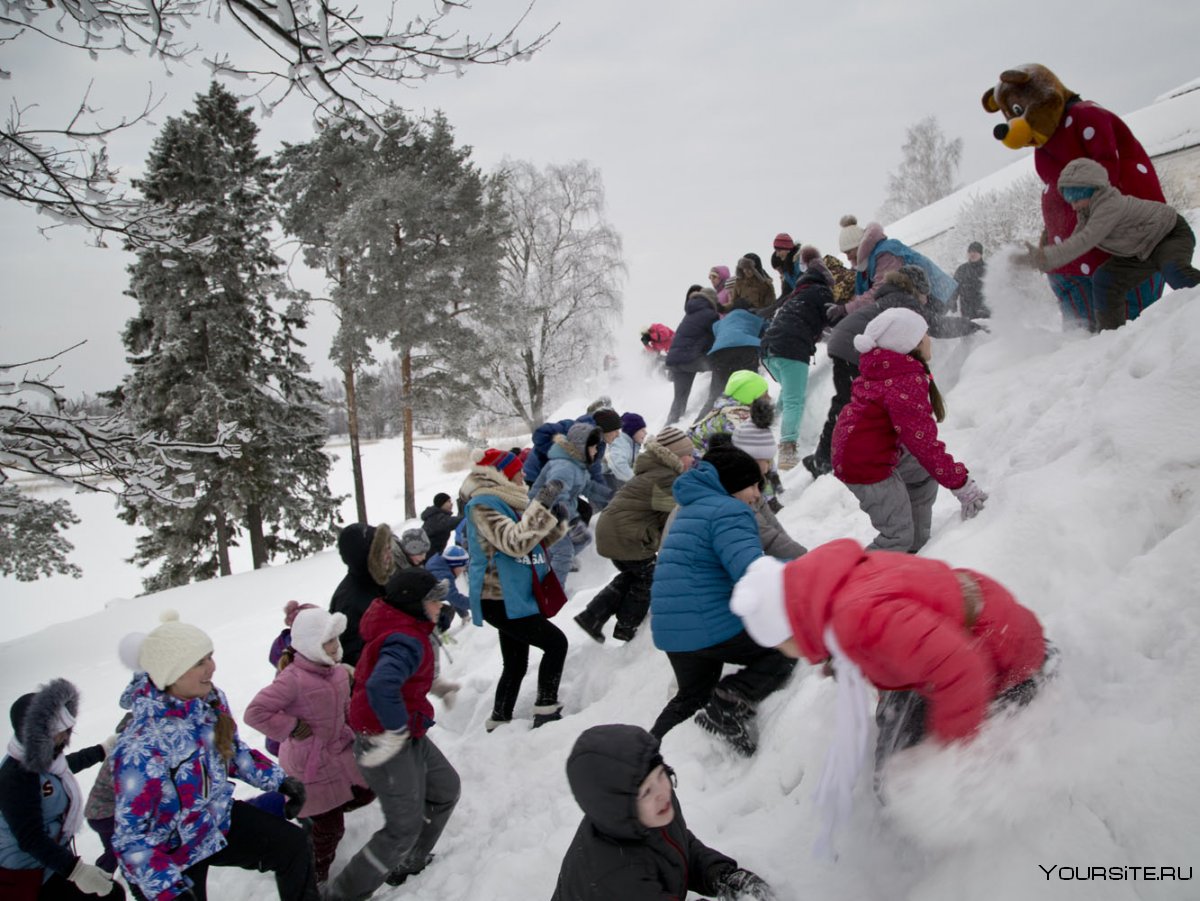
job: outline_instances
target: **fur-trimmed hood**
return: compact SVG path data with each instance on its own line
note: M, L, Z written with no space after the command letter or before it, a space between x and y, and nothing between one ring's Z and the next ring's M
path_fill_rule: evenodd
M882 225L878 222L870 222L866 227L859 246L855 268L859 271L865 272L872 252L878 243L887 238Z
M14 703L10 713L16 738L24 748L24 765L31 772L46 772L58 755L55 747L55 735L63 729L62 722L66 719L73 723L78 714L79 694L77 688L67 680L58 678L40 687L37 692L22 696Z
M680 457L653 439L648 439L643 445L642 450L635 462L635 474L640 474L657 465L661 465L677 473L683 473L683 464Z
M338 537L339 553L350 574L360 581L369 580L381 586L385 584L394 566L389 564L388 555L391 549L393 535L391 527L385 523L375 526L359 523L354 523L343 528Z
M551 449L548 458L560 457L564 455L573 461L586 468L589 464L586 458L586 451L587 443L593 431L598 431L600 427L594 426L586 427L586 424L576 423L567 435L558 434L554 436ZM582 424L586 428L579 428Z

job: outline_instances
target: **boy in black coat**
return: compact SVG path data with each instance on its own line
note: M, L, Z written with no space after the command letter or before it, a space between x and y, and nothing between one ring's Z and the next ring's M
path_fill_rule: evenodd
M731 900L747 897L768 901L775 897L766 883L750 871L739 869L736 861L704 845L688 830L674 788L674 773L663 763L657 738L638 726L614 724L591 727L580 734L567 761L567 775L572 791L585 815L563 860L552 901L661 901L668 898L684 899L689 890Z

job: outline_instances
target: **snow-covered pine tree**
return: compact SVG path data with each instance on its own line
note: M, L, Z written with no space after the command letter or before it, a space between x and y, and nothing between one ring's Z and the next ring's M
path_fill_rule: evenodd
M190 112L167 121L151 152L145 178L137 185L149 200L175 209L177 231L191 242L207 241L206 246L184 250L158 247L139 249L128 294L138 300L139 314L128 322L124 336L132 371L119 390L125 413L140 427L183 437L213 435L222 423L237 422L243 451L239 458L199 460L187 476L196 505L185 509L158 504L151 498L125 505L123 516L148 528L133 559L143 565L161 561L161 569L143 582L149 591L231 572L229 550L244 530L249 536L254 567L262 567L278 552L294 560L332 542L338 502L327 489L328 459L322 449L325 433L316 382L311 379L295 332L305 324L303 305L281 276L282 260L270 249L269 234L275 211L271 190L277 175L270 159L257 153L255 124L233 95L215 83Z

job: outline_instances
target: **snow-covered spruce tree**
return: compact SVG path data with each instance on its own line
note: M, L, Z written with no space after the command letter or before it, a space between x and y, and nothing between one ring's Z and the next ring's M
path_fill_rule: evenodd
M24 496L13 486L0 483L0 575L13 575L20 581L33 581L43 576L61 574L79 578L81 574L80 568L66 559L73 546L59 531L79 522L66 500L46 502Z
M447 420L447 433L465 434L470 415L478 408L488 349L479 331L492 328L510 312L507 304L498 305L499 283L497 272L505 226L500 179L484 177L470 161L470 147L455 146L453 130L440 112L423 124L410 121L397 109L385 116L385 135L367 137L336 123L313 143L308 154L290 147L289 171L304 180L291 185L285 226L323 256L342 326L334 349L361 364L365 338L387 341L396 352L401 372L401 429L404 441L405 516L415 516L415 488L413 480L413 419ZM308 165L307 176L299 173L296 165ZM336 195L336 202L321 202Z
M319 386L311 379L295 332L304 325L304 309L281 275L282 261L270 250L269 233L275 209L270 190L277 175L269 158L257 154L256 126L231 93L214 84L192 111L167 121L149 156L145 178L137 185L149 201L176 210L176 229L189 243L208 238L206 251L143 247L131 269L130 295L139 302L139 314L128 322L124 336L132 371L119 390L125 414L140 427L181 437L213 435L222 423L237 422L243 450L240 458L200 460L179 488L192 494L195 504L186 509L158 504L151 498L124 505L124 517L149 529L139 540L134 561L144 565L160 560L160 571L144 581L148 591L230 573L229 548L246 531L256 569L281 552L293 560L330 544L338 505L326 486L329 462L322 449L325 431L319 405Z
M545 420L545 410L569 391L578 373L592 371L610 347L612 324L620 317L624 267L620 237L605 217L604 189L600 171L583 160L539 169L527 161L506 161L502 166L505 184L505 207L510 224L501 271L505 315L495 321L491 332L496 350L490 360L492 391L489 401L494 412L520 416L532 430Z
M963 149L963 138L948 139L942 131L935 116L929 116L907 128L900 166L887 176L886 198L878 214L880 222L891 223L948 195L957 189L956 179Z

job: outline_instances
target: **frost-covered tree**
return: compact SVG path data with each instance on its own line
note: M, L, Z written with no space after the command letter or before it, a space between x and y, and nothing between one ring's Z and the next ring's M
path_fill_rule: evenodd
M886 223L893 222L948 195L957 189L956 179L963 149L963 138L948 139L942 131L935 116L928 116L907 129L899 168L887 176L886 199L878 214L880 220Z
M968 241L979 241L990 251L1007 244L1036 243L1043 228L1040 200L1043 186L1035 174L1027 173L1003 188L977 193L964 203L960 210L955 224L954 235L958 254L964 253Z
M205 236L212 246L204 251L162 247L142 248L131 268L130 294L140 307L123 334L132 370L119 391L123 411L136 425L180 437L209 435L223 423L236 422L243 439L240 458L201 461L178 487L195 499L185 510L147 500L125 504L125 517L149 529L139 540L134 560L144 565L158 561L162 568L144 583L151 590L230 573L229 548L246 532L255 569L280 552L293 560L330 544L338 505L327 486L329 460L322 449L325 436L319 385L310 378L297 333L305 324L305 304L286 286L281 260L271 249L269 233L275 212L272 190L277 175L270 158L259 155L255 142L257 127L232 94L215 84L185 116L169 119L152 149L140 188L152 202L177 210L176 221L187 244Z
M284 227L303 241L309 260L323 262L341 323L332 356L340 365L359 368L371 359L369 340L388 341L399 363L401 387L398 410L404 443L405 515L415 516L412 439L414 420L453 410L459 413L448 432L464 434L470 414L478 406L485 356L474 313L485 317L490 328L499 317L494 302L498 294L497 269L504 227L500 179L484 177L470 160L470 147L456 146L452 128L440 112L425 123L412 122L397 109L384 117L384 133L363 140L352 127L334 122L314 142L284 151L289 174L283 190L287 206Z
M248 85L247 91L268 113L293 94L301 95L321 118L351 117L377 131L387 104L379 94L444 73L462 75L467 67L529 59L550 38L548 30L522 44L517 35L529 10L502 34L473 37L460 31L460 12L470 4L453 0L357 4L323 0L103 0L0 0L0 45L43 41L47 47L79 49L93 58L144 56L150 71L166 71L197 57L215 74ZM136 112L100 120L83 90L81 102L69 122L50 124L31 121L37 98L13 98L9 117L0 132L0 195L34 207L49 216L50 226L66 223L86 226L100 243L113 232L134 245L175 240L168 208L143 204L122 185L105 151L104 140L115 131L147 120L159 100L150 95ZM216 25L214 47L198 46L194 26L207 20ZM230 54L233 32L250 37L249 49ZM0 67L0 80L12 73ZM55 92L65 87L52 80Z
M585 160L539 168L524 160L504 163L505 207L510 224L501 271L504 316L493 317L488 325L494 348L490 362L492 388L490 406L494 412L519 415L531 429L544 421L546 409L568 392L578 373L594 368L610 347L611 327L620 316L624 267L620 237L605 217L605 199L601 173Z

